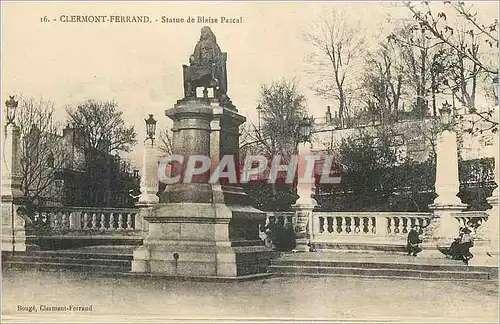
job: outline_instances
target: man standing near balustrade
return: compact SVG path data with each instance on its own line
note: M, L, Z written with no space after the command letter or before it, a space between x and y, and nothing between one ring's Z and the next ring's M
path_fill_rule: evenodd
M407 242L407 249L408 255L418 256L416 255L423 250L422 249L419 245L422 241L419 236L420 235L419 230L419 229L416 225L412 225L410 232L408 233Z

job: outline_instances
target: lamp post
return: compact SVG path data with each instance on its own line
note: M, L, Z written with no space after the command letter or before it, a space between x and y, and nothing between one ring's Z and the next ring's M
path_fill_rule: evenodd
M157 121L153 118L153 114L149 114L149 118L144 119L146 126L146 138L144 142L144 146L142 166L142 171L140 183L140 189L141 193L137 204L141 206L148 206L159 202L159 199L157 195L158 187L158 179L157 177L158 173L157 152L154 143ZM148 140L152 141L149 145L147 144Z
M256 109L257 110L258 118L258 127L259 137L261 133L261 114L262 108L259 103Z
M314 189L314 177L308 177L310 171L315 169L310 167L309 163L314 163L314 157L312 160L311 150L312 118L304 116L299 124L299 147L298 176L297 191L298 199L292 207L295 211L296 219L295 226L295 230L297 237L297 250L306 252L311 250L310 246L312 238L313 230L312 211L318 205L312 196Z
M26 251L26 237L24 227L26 219L24 219L17 212L20 206L23 194L21 190L20 153L20 133L18 128L15 124L16 110L18 106L18 101L16 101L14 96L9 96L9 100L5 101L6 109L6 120L4 136L2 143L2 190L1 194L2 210L2 250L11 251Z
M7 109L6 110L6 114L7 120L6 127L10 125L10 124L14 124L14 122L16 110L18 106L18 101L14 100L15 96L9 96L9 98L5 103Z
M147 119L145 119L146 127L146 135L147 133L146 142L149 138L151 140L151 144L153 147L155 137L156 127L157 121L153 118L153 114L149 114L149 118Z

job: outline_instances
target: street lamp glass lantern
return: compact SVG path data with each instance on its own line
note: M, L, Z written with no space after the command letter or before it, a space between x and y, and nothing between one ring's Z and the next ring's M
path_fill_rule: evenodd
M5 104L7 108L7 113L6 111L7 117L7 125L15 123L14 122L16 110L18 106L18 100L17 102L14 98L14 96L9 96L9 100L6 101Z
M439 109L439 110L441 122L445 125L448 126L451 124L451 115L452 111L451 106L446 100L445 104L444 102L441 109Z
M312 130L311 120L307 117L303 117L299 125L299 133L301 137L302 141L309 141L309 140Z
M148 138L149 139L154 139L155 136L156 126L157 121L153 118L153 114L149 114L149 118L147 119L145 119L146 125L146 130Z

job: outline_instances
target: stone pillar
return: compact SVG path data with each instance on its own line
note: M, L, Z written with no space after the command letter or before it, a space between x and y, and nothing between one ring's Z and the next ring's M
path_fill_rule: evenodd
M2 190L1 194L2 212L1 216L2 218L2 251L18 252L26 250L26 242L25 223L26 219L21 216L25 213L17 213L21 206L20 201L23 195L21 189L20 158L20 146L19 148L20 136L19 129L12 123L5 127L3 134L2 145Z
M457 134L452 130L446 130L438 135L436 149L436 180L435 184L436 192L438 196L430 207L434 212L434 217L429 228L425 232L423 237L424 241L422 254L430 256L443 257L442 253L438 251L438 247L449 247L454 238L458 236L459 232L459 224L454 214L463 210L467 207L457 196L459 189L458 154L457 145Z
M296 249L302 252L306 252L310 251L310 245L313 235L313 222L312 215L314 208L318 205L314 198L313 200L314 186L314 178L306 179L302 182L299 181L297 185L297 193L299 197L296 202L292 207L296 215L296 221L295 228L297 239L297 245ZM306 161L303 157L311 155L311 143L301 143L299 147L299 160L297 170L300 178L306 169ZM305 178L305 175L301 177Z
M152 140L150 144L146 139L144 146L140 187L140 193L139 198L135 205L140 209L136 218L136 229L140 229L144 231L148 230L148 224L145 218L150 215L154 206L159 203L159 197L157 196L158 188L158 162L159 156L157 148Z
M499 210L498 206L499 200L499 163L500 165L499 157L498 134L491 134L492 141L488 151L488 155L494 158L494 180L497 186L492 193L491 197L487 198L487 202L491 205L491 209L487 211L488 215L488 220L477 229L474 245L475 246L469 250L474 254L474 258L469 261L469 265L486 266L498 266L499 258L498 259L499 251ZM492 120L498 122L499 118L499 106L497 105L493 110Z
M159 199L157 195L158 189L158 152L156 146L152 143L148 144L146 140L144 147L143 157L142 164L142 171L140 185L140 189L141 193L139 197L138 204L155 204L159 202Z
M149 223L149 229L143 245L134 252L133 271L159 273L175 276L201 276L234 277L265 272L271 258L274 254L259 237L259 224L265 224L266 214L250 206L248 197L238 184L209 183L210 171L188 183L178 183L167 185L165 191L160 194L160 201L145 218ZM173 120L173 155L183 155L186 159L192 155L201 155L211 158L214 167L223 155L231 154L236 158L238 153L239 127L246 119L239 115L235 107L220 105L217 99L180 99L173 108L166 110L166 115ZM185 170L185 163L172 168L172 178Z

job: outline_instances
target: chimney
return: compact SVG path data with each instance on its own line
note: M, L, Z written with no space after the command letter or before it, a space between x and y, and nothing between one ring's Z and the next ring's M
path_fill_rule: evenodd
M327 106L326 116L325 117L325 121L327 124L331 123L332 118L330 106Z

